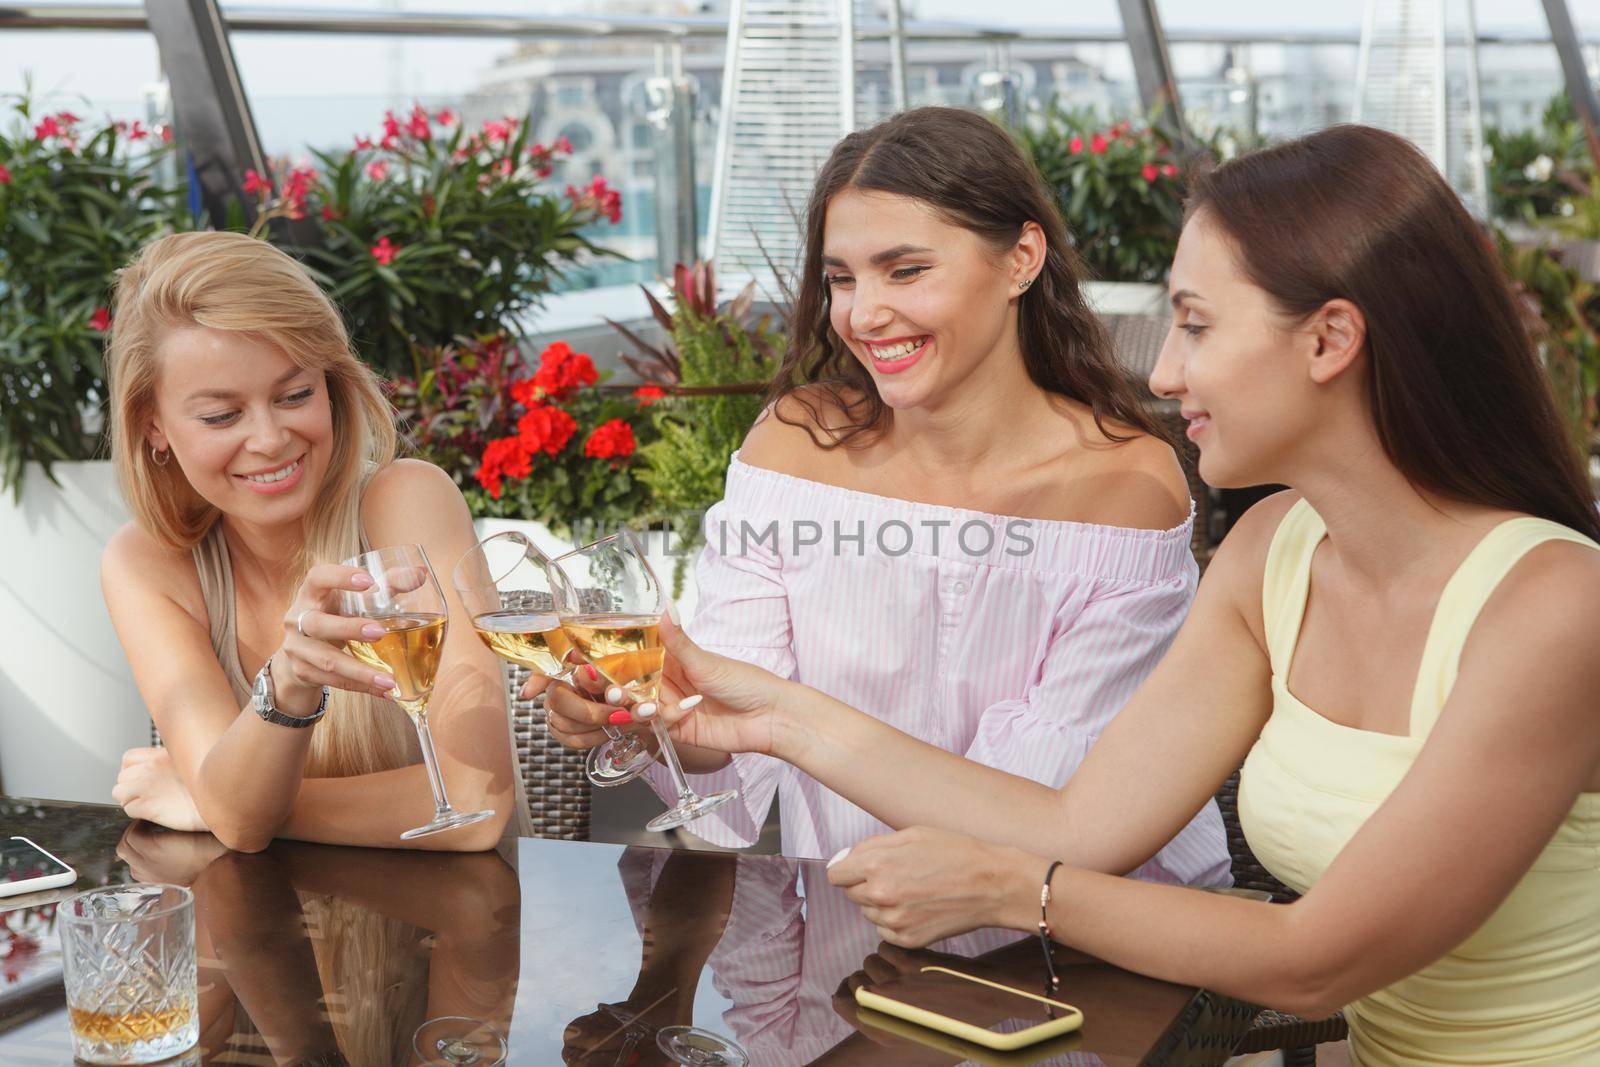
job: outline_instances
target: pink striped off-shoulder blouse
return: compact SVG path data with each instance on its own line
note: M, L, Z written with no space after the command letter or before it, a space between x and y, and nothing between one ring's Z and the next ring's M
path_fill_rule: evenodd
M989 765L1054 786L1064 782L1168 647L1192 601L1199 574L1189 546L1193 520L1166 531L1001 516L885 497L790 476L744 463L734 455L723 498L706 516L707 544L697 564L698 608L687 629L698 643L821 690L927 742ZM822 858L890 828L796 768L771 757L743 753L718 772L691 777L697 791L739 786L743 797L687 827L711 843L738 847L754 842L776 793L780 798L784 855ZM1136 875L1168 882L1226 886L1229 866L1224 830L1215 804L1209 804ZM657 765L645 776L664 798L674 795L666 769Z

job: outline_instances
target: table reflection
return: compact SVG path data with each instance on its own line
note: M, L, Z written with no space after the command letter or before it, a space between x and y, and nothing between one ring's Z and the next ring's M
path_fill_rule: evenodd
M239 1062L243 1056L266 1056L278 1064L390 1064L410 1062L412 1035L424 1021L441 1016L468 1016L509 1032L518 984L519 885L515 870L497 852L453 855L341 848L281 842L259 855L229 852L208 835L174 833L139 824L130 828L117 849L136 879L189 885L194 892L200 993L201 1047L204 1062Z

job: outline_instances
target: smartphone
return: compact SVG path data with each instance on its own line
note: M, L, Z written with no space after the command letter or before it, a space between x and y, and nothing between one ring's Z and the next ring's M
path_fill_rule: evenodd
M0 842L0 898L70 885L78 879L74 869L26 837L14 836Z
M1018 1050L999 1050L985 1047L869 1009L858 1007L856 1018L859 1023L945 1054L962 1063L990 1067L1032 1067L1083 1048L1083 1037L1080 1031L1046 1039Z
M1075 1007L1032 993L942 967L928 965L915 974L858 987L854 996L861 1007L911 1022L990 1049L1016 1050L1081 1028L1084 1014ZM994 1008L997 998L1008 1007L998 1020Z

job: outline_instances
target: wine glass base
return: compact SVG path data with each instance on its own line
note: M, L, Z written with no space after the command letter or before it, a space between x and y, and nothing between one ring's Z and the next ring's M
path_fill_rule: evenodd
M498 1067L505 1064L508 1051L506 1041L495 1027L479 1020L461 1016L447 1016L426 1020L413 1035L413 1048L424 1067Z
M657 1042L659 1049L677 1063L701 1067L746 1067L750 1062L747 1052L730 1040L712 1032L688 1026L668 1026L657 1031Z
M590 751L585 764L586 778L597 787L608 788L618 786L634 780L645 772L655 761L648 749L641 745L634 756L619 763L612 760L611 749L615 742L608 742Z
M493 809L469 813L457 813L435 819L426 825L403 832L400 836L402 840L409 840L474 824L495 816Z
M673 808L650 820L646 825L646 830L657 832L673 829L695 820L722 806L739 795L738 789L728 789L683 801Z

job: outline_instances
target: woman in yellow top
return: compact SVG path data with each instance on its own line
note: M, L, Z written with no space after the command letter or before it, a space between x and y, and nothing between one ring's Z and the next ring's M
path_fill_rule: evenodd
M1035 929L1045 871L1058 858L1047 922L1054 938L1140 972L1314 1017L1348 1005L1353 1061L1362 1064L1600 1064L1600 654L1600 517L1493 249L1430 162L1400 138L1347 125L1243 157L1199 179L1170 279L1175 321L1150 386L1181 403L1206 481L1219 486L1290 485L1244 517L1217 554L1172 650L1059 791L967 762L797 684L703 651L669 632L676 691L703 694L698 706L663 709L679 739L703 747L776 753L896 828L937 815L935 825L871 838L835 859L830 872L892 943L921 945L979 925ZM1287 907L1121 878L1170 840L1242 762L1241 819L1258 858L1304 897Z

